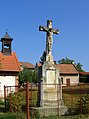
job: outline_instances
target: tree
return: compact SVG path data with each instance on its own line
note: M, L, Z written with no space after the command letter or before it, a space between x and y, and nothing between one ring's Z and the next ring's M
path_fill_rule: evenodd
M78 62L77 65L74 60L70 59L67 57L65 58L63 58L57 62L60 64L74 64L76 68L79 72L84 72L84 70L82 68L83 65Z
M33 71L32 78L33 80L32 81L33 83L37 83L38 81L38 76L36 71Z
M86 75L82 75L81 77L80 75L79 81L80 83L85 82L83 83L88 83L87 78L87 76Z
M44 63L44 62L46 59L46 52L45 50L40 58L41 62L40 60L40 63Z
M82 68L83 65L82 65L78 62L76 66L77 70L81 72L85 72L84 71Z
M73 60L72 60L67 57L65 58L64 58L58 61L59 64L71 64L75 61Z
M32 83L37 83L37 75L35 71L28 70L28 69L24 67L22 72L19 73L19 84L23 84L27 81L29 81L30 83L34 82Z

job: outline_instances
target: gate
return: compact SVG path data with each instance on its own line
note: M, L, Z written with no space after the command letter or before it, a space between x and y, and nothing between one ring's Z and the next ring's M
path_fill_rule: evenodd
M17 101L17 102L15 102L16 104L18 101L19 100L18 97L19 99L18 94L19 93L22 99L21 106L22 113L23 111L26 115L27 119L30 119L30 107L32 106L36 106L36 102L37 98L36 98L38 93L36 92L38 91L37 87L32 84L29 84L28 82L23 85L11 86L4 86L4 98L5 106L5 110L8 111L8 100L10 104L9 107L10 105L9 110L11 112L15 111L16 113L18 110L18 104L16 110L13 110L13 94L15 94L16 98L14 97ZM15 91L12 90L15 89Z

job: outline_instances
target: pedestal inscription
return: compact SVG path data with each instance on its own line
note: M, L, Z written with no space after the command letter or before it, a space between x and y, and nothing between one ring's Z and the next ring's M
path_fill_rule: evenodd
M47 79L47 88L55 88L55 85L54 84L56 83L56 79L55 70L49 70L45 71L47 72L47 77L46 75Z

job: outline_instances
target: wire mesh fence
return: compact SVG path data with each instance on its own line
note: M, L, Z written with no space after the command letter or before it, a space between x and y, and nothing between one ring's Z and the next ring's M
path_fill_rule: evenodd
M27 101L27 96L30 96L28 97L29 101L29 114L30 112L30 107L37 107L38 103L38 101L39 97L38 99L39 94L38 87L39 87L38 84L31 84L33 83L29 84L29 88L28 91L29 95L27 95L26 90L26 84L22 86L23 85L15 86L4 86L4 95L5 105L5 109L8 110L8 108L11 112L14 111L19 111L19 106L21 107L21 111L27 113L27 105L26 107ZM89 113L89 84L78 84L80 85L72 86L62 86L62 97L63 103L67 108L68 106L68 110L69 114L68 112L69 115L78 114L84 114ZM57 102L58 100L57 104L59 105L59 100L58 102L59 98L58 95L59 95L58 93L60 93L60 88L58 88L58 86L61 86L57 84L54 85L57 86L57 99L58 97ZM51 87L47 85L48 84L45 84L47 88L47 86L50 88ZM59 116L59 112L58 110L58 114ZM52 83L51 86L52 88Z
M89 106L89 84L80 84L76 86L64 86L62 87L63 97L64 103L68 108L69 109L70 109L71 114L75 112L77 114L82 114L89 113L89 108L88 110Z

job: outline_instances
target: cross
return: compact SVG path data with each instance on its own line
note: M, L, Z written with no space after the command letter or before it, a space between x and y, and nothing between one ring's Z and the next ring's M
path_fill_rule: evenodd
M46 54L52 54L52 49L53 39L52 35L54 34L58 34L59 32L59 30L57 29L52 28L52 20L47 20L47 27L41 26L39 26L39 31L42 31L47 32L46 45Z

